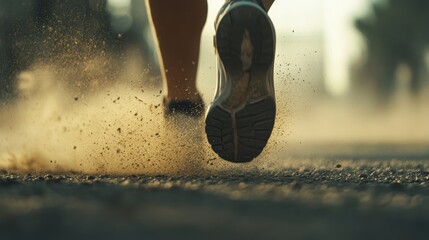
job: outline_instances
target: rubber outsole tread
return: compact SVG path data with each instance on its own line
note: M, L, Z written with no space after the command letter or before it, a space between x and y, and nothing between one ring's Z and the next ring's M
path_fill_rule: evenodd
M209 109L206 116L206 130L207 138L213 149L221 158L233 162L249 162L259 155L266 145L273 129L274 125L276 110L274 95L272 91L272 75L274 59L274 49L275 45L274 30L269 19L259 7L242 5L242 6L232 9L222 17L216 31L215 44L219 58L223 67L230 90L226 91L227 96L223 98L217 98ZM251 53L250 70L246 67L249 62L243 60L242 52L245 36L249 39L252 47ZM246 91L242 91L244 85ZM245 76L249 76L246 81Z
M223 122L222 126L227 126L232 124L233 116L219 106L216 106L209 111L206 122L206 131L209 143L211 144L214 151L220 156L226 160L237 162L245 162L250 161L260 154L266 145L272 131L274 125L275 113L275 103L273 98L267 98L258 103L261 107L257 108L253 108L251 104L246 107L235 114L236 122L236 128L223 128L219 131L211 131L212 129L217 127L210 124L210 119L215 117L219 121ZM247 114L254 114L255 118L251 119L247 118L243 120L239 117L240 113ZM264 122L264 129L259 126L255 128L260 122ZM258 114L262 110L266 114ZM219 119L219 116L223 116L223 119ZM264 118L259 118L256 116L261 116ZM267 114L269 114L269 118L267 118ZM235 135L237 139L234 138Z

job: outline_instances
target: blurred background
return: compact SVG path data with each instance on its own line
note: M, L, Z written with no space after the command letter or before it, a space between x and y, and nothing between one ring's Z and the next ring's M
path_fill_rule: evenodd
M288 143L338 142L411 144L429 143L429 108L427 104L429 100L429 32L426 26L429 16L429 2L424 0L276 0L269 14L277 30L276 80L279 114L277 137ZM32 78L22 73L38 66L54 66L55 74L66 76L69 90L79 96L115 82L127 71L136 73L128 80L137 86L151 86L155 89L161 85L152 36L144 0L88 0L84 1L58 0L0 0L0 100L5 106L43 86L43 80L32 83ZM198 84L206 102L210 102L216 80L216 66L212 40L214 18L223 1L219 0L209 0L209 16L203 33Z

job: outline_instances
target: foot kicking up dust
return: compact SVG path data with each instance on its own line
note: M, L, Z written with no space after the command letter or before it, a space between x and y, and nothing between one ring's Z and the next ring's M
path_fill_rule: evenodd
M20 96L13 103L3 104L0 108L0 169L21 173L50 172L114 174L183 175L204 174L216 169L234 171L229 165L213 156L202 134L201 120L182 116L165 119L162 107L162 95L157 87L143 87L122 80L106 87L100 86L95 90L77 94L64 83L74 76L65 74L59 75L53 66L37 65L19 74L16 85ZM239 169L248 169L242 165Z

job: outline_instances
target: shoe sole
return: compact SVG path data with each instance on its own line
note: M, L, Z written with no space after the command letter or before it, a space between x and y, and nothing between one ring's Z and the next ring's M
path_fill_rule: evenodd
M223 71L226 86L214 101L207 112L205 128L208 140L214 150L221 158L233 162L249 162L259 155L266 145L273 129L276 112L276 107L274 94L273 71L275 48L275 33L272 23L264 11L256 5L248 3L237 3L228 10L219 23L216 33L215 41L218 57L218 65Z

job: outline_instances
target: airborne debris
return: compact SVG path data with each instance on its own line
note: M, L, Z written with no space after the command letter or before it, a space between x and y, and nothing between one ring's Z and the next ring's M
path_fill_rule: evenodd
M136 96L135 95L135 99L139 101L140 102L144 103L144 101L140 99Z

